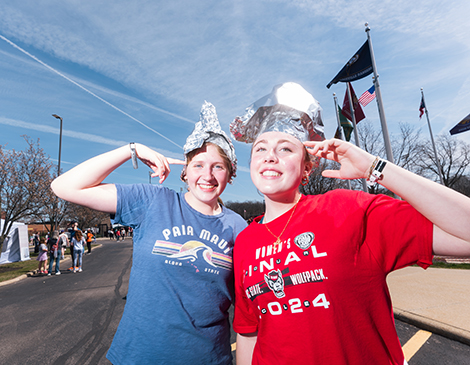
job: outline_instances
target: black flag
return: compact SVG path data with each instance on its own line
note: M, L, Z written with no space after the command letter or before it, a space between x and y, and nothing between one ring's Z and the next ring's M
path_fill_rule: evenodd
M461 121L455 126L450 130L450 134L452 135L467 131L468 130L470 130L470 114L469 114Z
M369 44L367 40L364 44L348 62L340 71L330 82L327 86L327 88L330 88L332 84L335 84L339 82L349 82L361 79L367 76L373 72L372 62Z

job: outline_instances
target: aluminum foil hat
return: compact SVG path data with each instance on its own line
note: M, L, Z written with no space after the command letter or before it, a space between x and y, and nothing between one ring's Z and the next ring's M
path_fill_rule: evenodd
M187 139L183 148L185 157L186 157L188 153L202 146L206 142L212 143L220 147L225 153L231 162L233 171L232 177L236 177L237 161L234 148L230 139L221 128L217 116L215 107L209 102L205 101L201 109L199 121L197 122L193 131Z
M230 124L230 130L235 139L240 142L253 143L260 134L271 131L283 132L292 135L297 138L302 142L309 141L320 141L325 139L322 119L321 114L322 109L317 100L302 87L296 83L288 82L274 87L272 92L265 96L246 108L245 114L241 117L236 117L234 121Z

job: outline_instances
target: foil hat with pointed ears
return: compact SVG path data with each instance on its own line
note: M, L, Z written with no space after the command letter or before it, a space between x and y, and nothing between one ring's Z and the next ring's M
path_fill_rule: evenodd
M199 121L197 122L193 131L187 139L183 148L184 152L185 158L189 152L201 147L206 142L212 143L220 147L224 151L231 163L233 172L232 177L236 177L237 160L232 142L222 129L219 123L215 107L209 102L205 101L201 109Z
M283 84L275 86L272 92L258 100L246 108L244 115L236 118L230 125L230 130L233 136L237 141L249 143L253 143L259 135L265 132L275 131L289 134L297 138L302 142L309 141L319 141L324 140L324 128L321 116L322 109L318 101L301 86L292 82L288 82Z

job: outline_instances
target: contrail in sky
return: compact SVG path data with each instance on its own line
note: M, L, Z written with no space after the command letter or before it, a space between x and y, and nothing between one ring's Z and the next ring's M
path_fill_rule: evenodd
M178 147L182 149L183 147L179 145L175 142L160 133L129 114L107 101L86 88L63 74L40 60L36 57L20 47L8 39L1 35L0 34L0 38L2 39L20 51L39 63L60 76L72 83L104 103L123 114L155 133Z

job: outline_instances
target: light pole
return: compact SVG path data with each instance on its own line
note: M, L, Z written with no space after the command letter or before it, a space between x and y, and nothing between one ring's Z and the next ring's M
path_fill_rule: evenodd
M62 132L62 127L63 119L59 116L56 114L52 114L52 116L58 119L60 119L60 130L59 147L58 165L58 177L60 174L60 170L61 154L61 150Z

